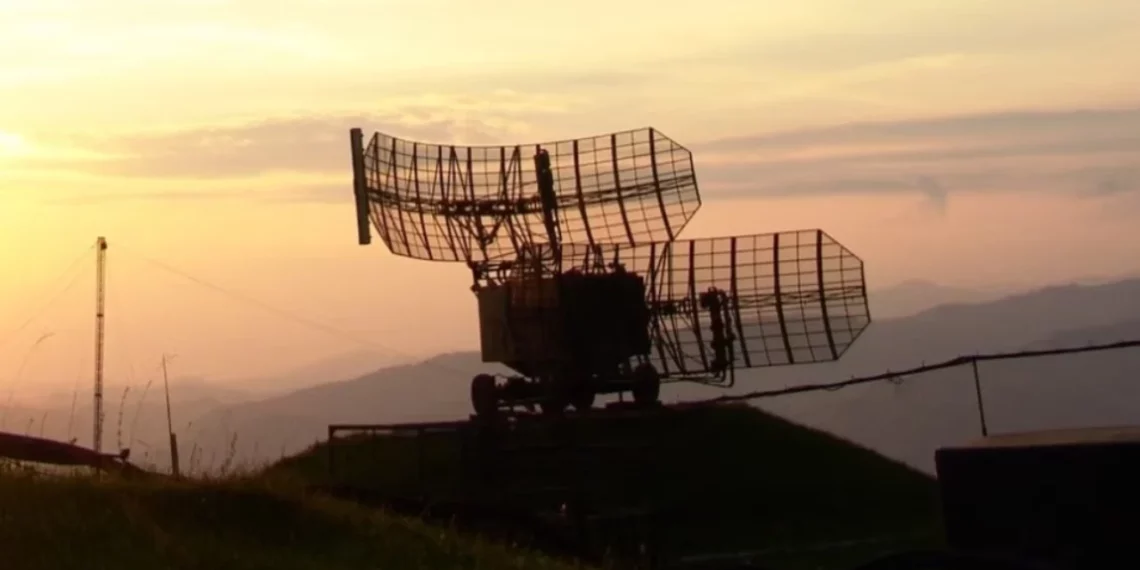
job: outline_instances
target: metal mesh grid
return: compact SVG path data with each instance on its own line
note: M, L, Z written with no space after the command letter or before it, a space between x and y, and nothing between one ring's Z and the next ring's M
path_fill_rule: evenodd
M394 254L420 259L450 261L502 260L511 258L530 245L551 242L544 226L543 210L537 187L534 156L540 147L549 153L553 177L559 243L615 243L636 244L675 239L701 205L691 152L655 129L646 128L590 138L529 145L494 147L425 144L376 133L362 153L372 224Z
M625 270L644 276L649 287L646 301L652 316L653 364L666 376L703 374L713 368L713 325L709 309L701 307L701 295L713 288L725 292L725 327L733 335L732 367L747 368L836 361L871 323L862 260L822 230L804 230L754 235L683 240L634 246L610 245L563 245L561 252L561 271L613 271L616 262Z

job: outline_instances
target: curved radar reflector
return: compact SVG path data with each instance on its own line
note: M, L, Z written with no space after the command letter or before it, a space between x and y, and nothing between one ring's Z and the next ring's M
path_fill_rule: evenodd
M637 244L675 239L701 206L691 151L651 127L582 139L512 146L463 146L422 143L375 132L365 145L359 128L351 132L360 243L369 243L369 221L392 253L417 259L473 262L514 259L544 244Z
M646 285L652 343L650 360L666 376L699 375L729 367L750 368L825 362L839 359L871 323L862 259L820 229L750 235L657 242L635 246L566 244L561 247L561 271L591 273L625 271L642 276Z

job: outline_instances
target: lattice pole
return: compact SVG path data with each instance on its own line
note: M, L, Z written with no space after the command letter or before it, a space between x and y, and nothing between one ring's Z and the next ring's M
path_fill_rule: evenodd
M95 340L95 358L93 428L93 451L101 453L103 424L103 384L104 350L105 294L105 270L107 243L105 237L98 237L96 247L96 304L95 319L96 323Z

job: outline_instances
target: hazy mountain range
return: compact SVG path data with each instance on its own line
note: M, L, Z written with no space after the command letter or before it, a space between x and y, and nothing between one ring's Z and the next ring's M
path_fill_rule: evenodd
M200 379L179 378L172 382L174 424L184 465L217 466L230 455L240 463L273 459L324 438L329 423L377 423L462 418L469 414L468 385L474 373L497 369L465 351L411 363L381 362L381 354L354 353L314 364L282 378L244 383L242 390L227 390ZM1081 345L1140 338L1140 278L1096 284L1053 286L1005 296L920 282L907 283L872 295L872 312L877 320L839 363L738 372L736 393L899 370L966 354ZM903 379L824 392L757 401L756 405L799 422L821 428L930 471L934 448L979 436L979 418L971 368L961 367ZM1133 423L1140 417L1140 384L1133 379L1140 368L1140 348L1107 352L987 363L979 367L990 431ZM151 386L141 407L142 387L133 387L123 401L121 387L108 386L104 447L131 446L134 457L161 466L167 465L165 407L160 386ZM85 394L72 413L69 396L51 409L8 409L0 429L67 439L72 433L89 442L92 417ZM672 385L662 393L667 402L717 396L724 391L693 385Z
M910 280L887 287L871 291L869 295L869 302L872 309L874 319L878 320L899 318L913 315L938 305L982 302L997 299L1014 291L1012 287L984 289L978 289L963 287L947 286L924 280Z

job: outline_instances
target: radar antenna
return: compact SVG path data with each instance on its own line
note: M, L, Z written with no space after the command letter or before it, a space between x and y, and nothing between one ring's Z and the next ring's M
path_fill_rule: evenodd
M702 205L690 151L658 131L650 127L581 139L513 146L456 146L408 141L380 133L373 134L366 145L360 128L351 130L359 244L371 243L370 225L393 254L419 259L468 263L478 276L490 275L504 264L523 258L538 259L536 246L543 244L578 243L637 243L674 240ZM525 152L532 152L532 160L523 160Z
M645 128L589 138L530 145L467 147L414 142L376 132L365 146L362 130L351 131L359 243L369 244L373 227L393 254L419 259L468 263L479 310L482 360L508 365L517 374L501 378L482 373L473 379L470 396L477 415L496 414L502 407L540 407L549 412L592 407L596 395L630 391L636 405L656 405L662 382L685 381L728 387L736 382L735 370L838 360L871 323L862 261L821 229L684 240L678 237L702 204L690 151L655 129Z

